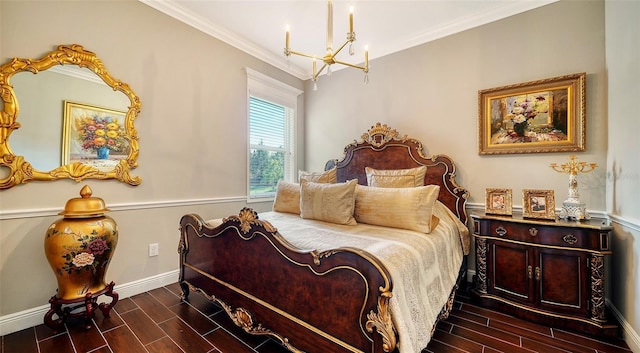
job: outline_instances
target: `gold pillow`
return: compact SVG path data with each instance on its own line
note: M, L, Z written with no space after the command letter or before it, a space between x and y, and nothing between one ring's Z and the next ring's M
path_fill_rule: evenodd
M273 208L272 206L273 211L297 214L300 214L300 184L280 180L277 185L277 189L276 194L274 201Z
M366 173L368 186L377 187L386 187L399 188L424 186L424 182L426 171L426 165L409 169L385 170L379 170L368 167L364 167Z
M357 185L355 192L355 206L354 217L358 223L364 223L389 227L412 230L428 234L438 224L432 218L433 210L439 194L440 186L432 185L409 188L386 188Z
M312 172L299 170L299 179L300 181L304 180L312 182L321 183L337 183L337 171L336 167L335 167L327 171L317 172Z
M357 224L353 216L355 203L354 196L357 180L355 179L342 183L338 183L332 184L309 182L303 179L300 184L300 216L304 219L314 219L338 224L353 225Z

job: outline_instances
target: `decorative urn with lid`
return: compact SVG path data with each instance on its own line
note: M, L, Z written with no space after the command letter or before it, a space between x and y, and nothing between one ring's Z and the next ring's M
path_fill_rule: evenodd
M117 295L113 290L114 283L106 284L104 280L105 275L118 241L118 232L116 222L110 217L103 215L109 211L101 198L93 197L91 188L86 185L81 189L79 198L73 198L67 201L64 211L59 212L65 217L54 222L47 230L44 242L44 248L47 259L56 277L58 286L57 292L50 300L52 309L45 316L45 323L53 327L60 326L67 316L85 315L89 323L97 304L97 296L104 294L113 298L112 302L108 305L100 303L100 308L107 317L111 309L117 300ZM64 310L61 306L81 302L77 307L85 307L85 312L81 314L71 314L76 307L68 307ZM61 318L56 321L51 319L55 313Z

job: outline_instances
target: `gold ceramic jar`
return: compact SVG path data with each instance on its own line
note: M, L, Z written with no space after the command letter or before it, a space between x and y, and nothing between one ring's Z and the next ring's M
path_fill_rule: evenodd
M85 185L80 192L80 198L74 198L67 201L64 211L58 213L65 218L56 221L48 228L44 243L46 257L56 277L58 285L56 297L63 300L71 300L85 297L89 293L94 294L106 288L104 277L118 241L118 235L117 226L114 220L103 214L109 211L101 198L92 197L92 191L90 187Z

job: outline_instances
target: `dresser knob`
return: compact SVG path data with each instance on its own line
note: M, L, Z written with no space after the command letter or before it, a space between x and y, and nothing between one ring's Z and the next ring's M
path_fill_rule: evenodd
M496 232L499 236L503 236L507 234L507 230L504 227L500 226L496 228Z
M562 238L565 243L572 245L576 244L578 240L575 236L571 234L567 234Z
M538 229L534 227L530 228L529 227L529 232L531 236L535 237L537 235L538 231Z

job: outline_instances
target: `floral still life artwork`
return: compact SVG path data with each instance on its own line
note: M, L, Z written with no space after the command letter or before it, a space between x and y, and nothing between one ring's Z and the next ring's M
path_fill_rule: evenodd
M129 144L125 127L125 112L65 101L64 117L63 150L62 162L65 164L78 162L90 165L101 170L112 170L121 160L126 158L129 152Z
M527 94L519 96L512 96L491 100L491 107L492 131L491 140L492 144L530 142L546 140L551 141L567 140L566 121L566 99L567 91L561 90L548 92L539 92L535 94ZM554 117L554 106L556 110ZM550 101L553 104L550 108Z
M479 91L480 115L479 131L480 145L480 154L552 152L584 150L584 113L585 109L584 92L585 74L572 75Z

